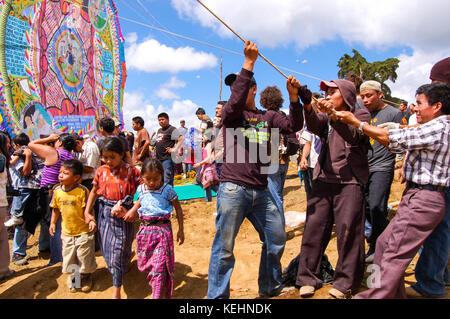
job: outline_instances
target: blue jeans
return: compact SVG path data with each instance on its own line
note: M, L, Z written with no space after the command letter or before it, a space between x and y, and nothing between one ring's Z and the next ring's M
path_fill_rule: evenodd
M49 265L52 265L62 261L63 260L62 255L62 250L61 229L61 214L58 218L55 231L54 236L50 236L50 258Z
M186 174L188 174L192 171L194 171L193 166L193 164L190 164L189 163L185 164L186 166Z
M172 160L170 159L169 159L161 162L164 170L164 182L165 184L169 184L173 186L174 182L174 164Z
M22 256L26 256L27 241L30 235L30 233L18 225L15 229L14 237L12 245L12 250L13 254L17 254ZM44 251L50 249L49 244L49 235L47 227L44 221L41 221L40 225L40 234L39 238L38 247L39 251Z
M275 296L282 290L282 267L280 261L285 247L286 237L284 222L268 190L257 190L245 187L229 182L224 182L220 184L217 203L216 232L212 246L208 276L208 289L207 298L230 298L230 280L235 262L235 258L233 252L235 240L241 225L245 218L249 219L259 234L261 242L263 242L258 277L259 295L264 296Z
M422 251L415 269L415 275L417 282L411 286L423 296L432 298L443 297L447 295L446 290L446 286L449 282L449 278L447 266L450 249L450 187L447 187L446 192L446 208L445 215L443 219L434 230L429 237L425 240Z
M216 185L211 185L205 189L205 201L207 202L211 202L212 200L212 191L214 191L217 195L218 190L218 186Z
M12 247L13 256L15 254L23 256L26 256L26 252L27 240L30 234L26 230L19 226L15 227L14 237Z
M19 188L20 196L17 196L13 197L13 200L11 204L11 208L10 213L16 217L22 217L24 212L25 207L27 200L36 194L37 190L24 188Z
M268 175L268 189L273 198L274 201L280 213L284 215L283 200L283 191L289 164L278 164L278 170L276 173Z

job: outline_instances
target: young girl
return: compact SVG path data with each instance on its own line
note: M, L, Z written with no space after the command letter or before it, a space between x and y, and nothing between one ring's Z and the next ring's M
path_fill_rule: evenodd
M194 165L195 170L202 167L199 177L200 177L203 187L205 191L205 201L209 202L212 201L212 189L216 192L218 191L219 177L218 179L216 167L214 161L215 157L213 149L212 151L211 134L212 122L208 122L207 130L203 138L205 145L202 151L202 161Z
M119 299L121 296L121 288L123 281L132 253L131 247L133 239L134 231L133 222L124 221L125 211L132 208L133 204L133 197L137 188L141 181L139 172L135 167L128 164L124 161L126 155L121 140L116 137L108 137L105 141L101 150L102 158L105 164L97 169L93 182L93 187L87 202L85 212L86 224L95 219L91 211L97 198L99 199L99 211L97 224L99 232L100 246L103 255L107 264L108 269L113 276L113 285L114 287L113 298Z
M150 158L143 163L141 174L144 183L137 188L138 200L130 211L125 215L124 219L128 221L132 222L138 214L141 221L140 227L136 237L136 245L138 260L138 269L142 272L148 273L147 278L152 289L154 299L165 298L171 299L173 290L174 264L174 253L172 227L170 221L171 213L174 206L176 213L179 226L177 234L177 240L180 245L184 243L183 218L183 213L176 193L171 185L163 183L163 179L164 173L162 164L157 159Z

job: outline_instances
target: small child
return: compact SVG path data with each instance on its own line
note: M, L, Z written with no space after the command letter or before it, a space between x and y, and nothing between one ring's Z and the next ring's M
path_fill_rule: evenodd
M172 228L170 218L174 206L177 215L178 225L177 240L180 246L184 242L183 213L176 193L171 185L163 183L163 179L164 173L162 164L157 159L150 158L143 163L141 174L144 184L139 186L137 190L138 200L133 207L123 219L133 221L138 214L141 221L140 227L136 237L136 245L138 260L138 269L142 272L148 273L147 278L152 289L154 299L164 298L171 299L173 290L174 266L174 250Z
M195 169L202 168L199 176L202 184L205 191L205 202L212 202L212 189L216 192L218 191L219 178L218 177L216 167L214 161L215 157L214 150L212 150L212 136L211 134L212 122L208 122L207 130L206 130L204 135L203 140L205 144L202 150L202 161L198 163L193 166Z
M94 233L96 226L95 221L90 221L88 225L85 223L84 210L89 193L89 190L84 186L80 184L83 171L83 166L81 162L77 160L67 160L62 162L58 178L60 185L55 188L50 205L53 209L49 231L50 235L54 237L56 230L56 224L60 214L62 231L61 235L63 260L62 269L62 273L72 273L75 269L75 275L81 274L81 287L76 287L73 283L76 283L75 276L72 276L72 282L70 286L70 292L76 292L77 288L81 288L81 291L86 292L90 291L92 286L92 279L91 274L96 270L97 266L95 258L95 240ZM79 271L72 266L77 264Z
M15 151L10 162L10 170L14 188L21 194L13 198L10 212L12 217L5 223L6 227L16 226L14 232L12 260L15 264L20 266L28 264L26 257L26 252L27 240L30 234L29 231L34 234L34 229L37 223L30 220L39 215L37 209L39 198L40 183L43 166L43 162L36 157L27 146L30 141L29 137L24 132L13 137L13 147ZM28 219L23 217L25 212L27 213Z
M10 166L11 177L13 181L13 187L20 192L20 196L14 197L11 210L11 217L5 224L6 227L10 227L22 224L23 222L23 215L25 206L29 200L37 202L37 196L40 186L40 181L43 164L39 170L38 161L36 157L27 146L30 141L29 137L24 133L22 133L13 137L13 144L14 152L10 162Z
M113 276L113 298L117 299L121 299L121 287L132 256L132 244L134 237L134 223L124 220L126 212L133 207L133 197L141 181L139 170L133 166L125 162L126 151L121 140L116 137L108 137L103 144L101 151L102 159L105 164L97 169L93 182L93 186L85 210L85 216L86 222L95 221L95 217L91 213L95 201L99 198L98 227L99 233L100 247L109 271Z

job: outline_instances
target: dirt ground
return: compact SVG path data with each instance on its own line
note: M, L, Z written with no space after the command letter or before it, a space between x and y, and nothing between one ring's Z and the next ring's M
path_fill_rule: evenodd
M38 254L37 240L39 233L39 226L36 234L28 240L27 258L30 264L23 266L17 266L12 263L10 267L16 271L16 275L11 279L0 284L0 298L63 299L106 299L112 297L112 277L106 268L105 262L99 251L96 256L98 267L93 275L94 283L92 291L88 293L79 292L70 293L67 287L66 282L68 275L61 273L61 264L46 267L49 260L49 254ZM207 203L202 200L195 200L181 203L185 216L185 243L180 246L175 243L175 258L176 264L173 297L183 299L200 299L205 298L207 291L207 279L210 251L215 231L215 220L216 204L215 199L211 203ZM258 235L250 223L245 220L236 239L235 251L236 263L231 279L231 299L252 299L258 297L257 279L261 246ZM285 211L295 211L306 212L306 196L303 187L300 182L295 164L291 162L284 190ZM122 292L122 298L141 299L153 297L144 274L137 269L137 258L134 254L131 270L126 274ZM303 224L295 228L286 228L288 240L282 260L283 270L290 262L300 251L303 229ZM394 203L400 201L404 185L394 180L391 191L389 203ZM337 261L336 238L334 234L326 252L331 263L334 267ZM415 281L414 270L417 255L407 270L405 281L408 286ZM327 292L332 286L325 286L314 294L313 299L332 299ZM282 299L296 299L300 297L297 289L293 289L277 298ZM173 218L173 228L175 234L178 228L177 222ZM136 229L139 225L137 220Z

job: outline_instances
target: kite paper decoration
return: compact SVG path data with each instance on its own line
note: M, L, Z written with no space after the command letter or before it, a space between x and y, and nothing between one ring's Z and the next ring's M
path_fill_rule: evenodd
M124 41L118 20L117 10L112 0L0 0L0 124L13 135L24 132L33 139L55 132L76 132L80 134L95 134L98 119L108 115L123 122L122 107L123 93L126 75L124 52Z

